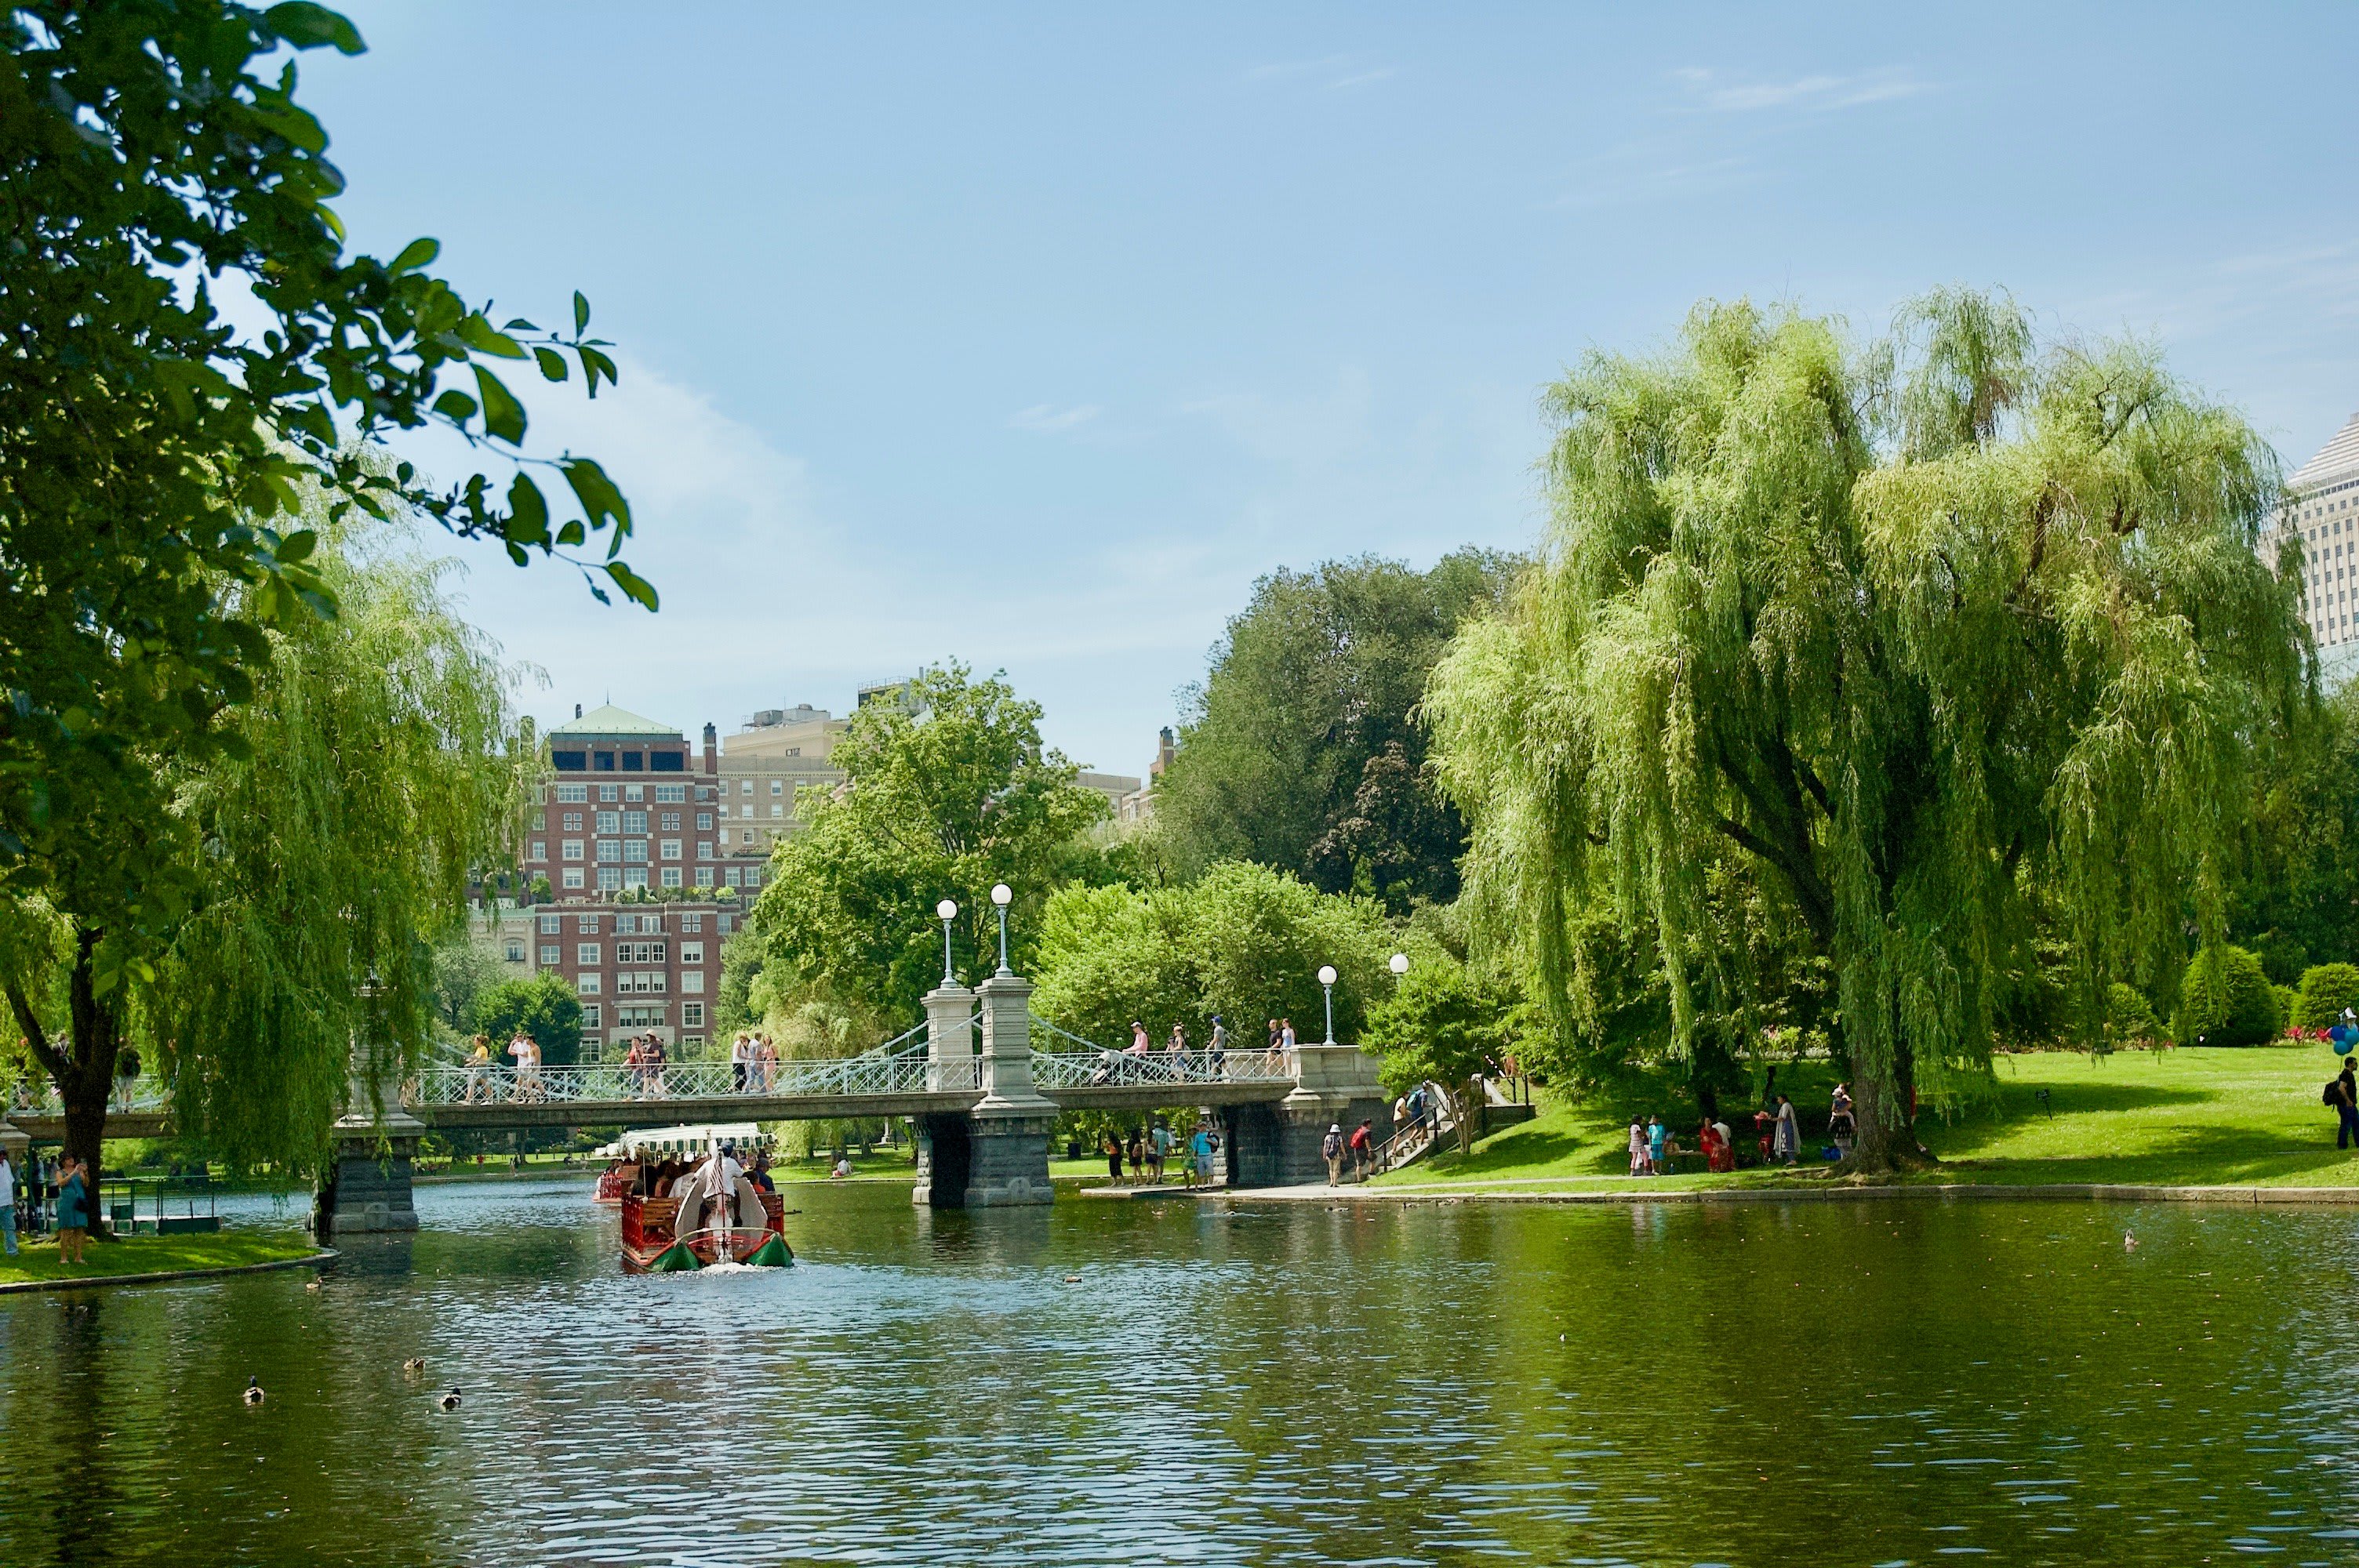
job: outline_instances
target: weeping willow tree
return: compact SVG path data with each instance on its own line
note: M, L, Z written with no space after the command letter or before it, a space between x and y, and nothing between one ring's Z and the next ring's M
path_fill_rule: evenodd
M388 1084L407 1049L427 1037L433 999L431 941L463 919L470 871L490 861L522 803L524 754L495 650L456 613L443 589L446 566L411 555L402 535L322 524L315 560L336 612L289 619L273 627L249 699L219 718L228 741L191 764L165 756L147 760L168 787L165 811L115 829L170 847L192 896L168 933L103 930L27 900L0 909L0 971L28 1049L57 1084L64 1103L67 1151L98 1165L111 1079L134 1049L168 1083L177 1132L236 1167L266 1161L317 1169L342 1100L351 1042L367 1041ZM116 983L101 982L92 955L108 942L137 945L144 935L154 945L120 963Z
M1987 1077L1993 1018L2042 909L2071 946L2075 1014L2094 1033L2112 981L2129 977L2165 997L2175 988L2188 925L2216 940L2251 769L2314 701L2315 666L2296 607L2296 572L2271 573L2253 550L2277 482L2273 455L2243 420L2177 382L2138 344L2040 343L2006 299L1943 291L1907 308L1890 341L1859 350L1834 321L1741 304L1699 307L1671 350L1650 358L1594 353L1548 395L1559 429L1546 469L1553 522L1514 610L1463 632L1428 692L1441 781L1473 825L1466 873L1482 927L1516 949L1565 1029L1581 1027L1573 920L1600 903L1656 936L1670 990L1672 1050L1691 1050L1699 982L1716 978L1708 900L1713 868L1737 860L1773 889L1837 976L1836 1042L1854 1075L1863 1166L1914 1158L1917 1091L1951 1096Z

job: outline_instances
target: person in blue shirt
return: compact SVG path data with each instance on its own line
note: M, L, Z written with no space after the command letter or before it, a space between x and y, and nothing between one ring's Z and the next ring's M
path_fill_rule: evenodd
M81 1162L70 1156L60 1162L61 1178L56 1203L61 1262L83 1263L89 1217L88 1184Z
M1647 1131L1649 1161L1653 1172L1659 1173L1664 1169L1666 1130L1658 1116L1649 1116Z
M1212 1158L1215 1142L1209 1127L1200 1124L1190 1139L1190 1152L1192 1167L1192 1184L1210 1184L1212 1180Z

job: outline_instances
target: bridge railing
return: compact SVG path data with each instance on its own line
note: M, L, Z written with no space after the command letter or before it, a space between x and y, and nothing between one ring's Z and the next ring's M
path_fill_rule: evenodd
M107 1104L111 1112L144 1112L166 1109L169 1101L169 1089L158 1079L145 1076L128 1082L118 1080ZM45 1079L25 1079L5 1101L6 1110L31 1115L61 1115L64 1108L53 1085Z
M1109 1087L1184 1087L1224 1083L1268 1083L1290 1081L1292 1075L1282 1055L1259 1050L1212 1052L1204 1050L1139 1052L1098 1050L1032 1053L1032 1076L1035 1086L1050 1094L1059 1088Z
M411 1106L638 1101L787 1097L800 1098L886 1096L978 1088L973 1058L932 1064L921 1049L891 1054L869 1053L853 1057L759 1064L701 1061L669 1063L660 1068L602 1064L544 1066L535 1071L504 1067L432 1066L421 1070L404 1085L403 1102Z

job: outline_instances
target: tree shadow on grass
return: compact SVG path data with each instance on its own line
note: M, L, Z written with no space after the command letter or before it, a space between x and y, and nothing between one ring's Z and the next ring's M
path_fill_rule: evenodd
M1415 1180L1421 1176L1462 1178L1503 1173L1527 1176L1573 1161L1571 1170L1560 1173L1585 1174L1584 1162L1575 1159L1585 1148L1594 1151L1599 1147L1571 1131L1528 1124L1506 1130L1481 1141L1471 1153L1461 1154L1453 1149L1439 1152L1405 1173L1405 1179Z
M2250 1127L2193 1127L2148 1137L2135 1152L2118 1152L2093 1147L2084 1152L1981 1161L1956 1148L1945 1152L1941 1172L1957 1178L2030 1183L2093 1183L2176 1185L2233 1185L2310 1177L2330 1185L2346 1185L2359 1171L2359 1153L2334 1149L2331 1127L2323 1137Z

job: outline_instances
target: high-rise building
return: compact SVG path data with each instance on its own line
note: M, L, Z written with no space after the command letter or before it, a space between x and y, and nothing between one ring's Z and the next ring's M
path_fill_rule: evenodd
M2314 456L2289 477L2285 502L2275 523L2263 533L2259 546L2263 560L2274 568L2288 535L2298 535L2303 543L2306 568L2305 612L2321 650L2359 649L2359 414L2355 416Z

